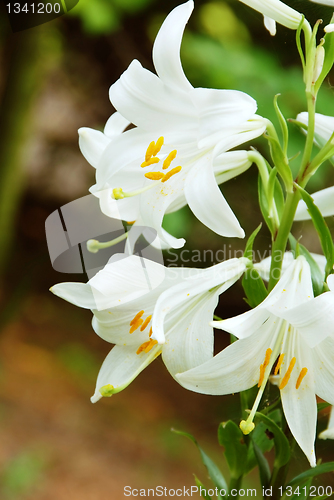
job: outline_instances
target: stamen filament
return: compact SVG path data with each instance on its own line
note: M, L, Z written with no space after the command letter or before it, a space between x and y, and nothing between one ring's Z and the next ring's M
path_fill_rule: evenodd
M140 330L140 331L144 331L147 326L151 320L152 316L153 315L149 315L144 321L144 322L141 327Z
M170 152L166 158L163 163L163 169L167 169L170 165L171 163L175 158L177 154L177 150L174 150Z
M274 375L277 375L280 368L282 364L285 354L283 353L279 356L277 364L274 371Z
M101 249L107 248L115 245L122 241L128 237L128 233L125 233L120 236L108 242L99 242L98 240L92 239L87 241L87 250L92 253L96 253Z
M156 156L159 153L164 142L164 137L161 136L156 142L155 147L152 153L152 156Z
M301 383L303 379L307 373L308 370L305 366L301 371L298 377L296 384L296 389L298 389L301 384Z
M284 389L284 388L287 384L290 378L291 374L292 371L296 362L296 359L297 358L293 357L290 362L289 366L283 378L279 387L280 390Z
M160 180L165 178L164 174L160 172L149 172L145 174L145 177L151 180ZM164 182L164 181L165 180L161 181Z
M141 165L141 167L144 168L150 165L154 164L159 163L160 159L157 157L153 157L149 159L150 160L144 161Z
M166 182L172 176L177 173L181 171L182 167L181 166L177 166L179 167L176 167L171 170L166 174L164 176L162 180L162 182Z

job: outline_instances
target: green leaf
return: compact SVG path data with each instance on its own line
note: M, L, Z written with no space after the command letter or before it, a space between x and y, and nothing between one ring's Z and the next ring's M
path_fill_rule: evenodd
M259 473L260 477L261 485L266 488L269 484L270 483L271 473L269 465L267 460L259 447L256 443L255 441L252 441L254 453L257 463L259 467Z
M325 220L317 206L315 205L312 197L302 188L299 185L295 184L301 195L303 199L306 204L314 225L319 237L323 252L327 260L326 268L325 273L325 278L329 275L333 268L334 260L334 247L331 235Z
M246 302L253 308L260 304L267 296L268 292L257 270L253 268L254 269L247 269L243 276L242 285L245 292L247 298Z
M244 253L244 257L249 259L249 260L253 261L253 245L255 238L260 230L262 226L262 223L260 223L260 225L253 231L248 240L246 245Z
M290 245L292 250L297 258L296 252L299 251L299 255L303 255L307 261L310 267L311 271L312 282L314 294L316 296L320 295L323 291L324 281L324 275L323 273L309 251L294 238L290 232L289 239Z
M238 426L232 421L230 420L220 424L218 428L218 438L219 444L225 447L224 453L230 470L231 477L237 479L243 475L247 461L247 454L248 452L247 447L244 441L244 435Z
M254 430L251 434L251 438L252 440L248 450L247 467L245 473L250 472L258 463L253 444L254 442L256 445L262 453L269 451L272 449L275 443L273 439L268 432L268 427L262 422L258 422ZM276 424L280 424L281 420L281 411L278 409L273 411L269 414L269 418L275 422Z
M275 166L284 183L286 187L291 187L293 183L292 173L291 172L286 155L284 153L277 139L265 133L265 138L268 140L270 149L271 156Z
M291 486L295 484L300 484L309 479L322 474L334 471L334 462L328 462L315 467L304 472L300 474L291 480L288 484L288 486Z
M199 489L200 493L201 491L201 496L207 500L211 500L211 498L208 494L206 488L203 483L199 480L195 474L194 473L194 477L195 479L196 485Z
M278 426L272 419L265 415L259 412L255 412L256 419L264 423L268 429L272 432L274 436L275 448L275 455L274 468L280 468L288 462L290 458L290 446L288 440L282 431Z
M219 468L217 466L212 460L202 449L199 445L196 439L189 433L172 429L173 432L179 435L186 437L192 441L197 447L200 453L201 459L208 471L209 476L214 485L219 490L223 489L228 492L228 487L225 479Z

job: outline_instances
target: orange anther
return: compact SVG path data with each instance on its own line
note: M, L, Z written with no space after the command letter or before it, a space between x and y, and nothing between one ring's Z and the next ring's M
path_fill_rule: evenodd
M140 329L140 331L144 331L147 326L149 323L152 317L152 315L149 316L145 319L143 324L142 325Z
M298 389L300 385L308 370L305 366L301 371L298 377L296 384L296 389Z
M160 159L157 157L153 157L148 160L143 162L141 165L142 168L149 166L153 164L159 163Z
M164 174L160 172L149 172L145 174L145 177L151 180L160 180L164 178Z
M292 371L296 362L296 359L297 358L293 357L290 362L289 366L283 378L279 387L280 390L284 389L284 388L287 384L290 378L291 374Z
M166 182L172 176L177 173L181 171L182 167L180 166L174 168L164 175L162 182Z
M279 356L277 364L274 371L274 375L278 375L277 374L282 364L285 354L283 353Z
M164 161L163 164L163 169L167 169L170 165L171 163L175 158L177 154L177 150L172 150L174 151L171 151Z
M164 137L160 137L157 141L155 145L154 149L152 153L152 156L156 156L156 154L158 154L161 149L162 146L164 142Z
M154 149L155 149L155 143L153 140L149 145L146 152L145 156L145 160L146 162L152 157Z
M142 310L138 312L131 321L130 324L130 326L137 322L138 319L141 318L144 313L144 310Z

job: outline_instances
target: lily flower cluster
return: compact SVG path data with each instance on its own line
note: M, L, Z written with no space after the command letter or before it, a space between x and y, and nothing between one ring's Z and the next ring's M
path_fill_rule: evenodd
M275 213L277 228L272 232L274 252L284 254L276 268L280 276L271 284L271 275L275 267L274 256L254 265L247 250L244 257L230 259L207 269L169 268L137 255L114 255L103 269L85 283L61 283L50 288L54 294L80 307L93 310L93 330L103 339L114 345L103 363L98 376L92 403L122 391L159 355L173 378L185 388L199 393L221 395L241 392L258 385L258 393L248 417L239 424L245 436L254 430L254 419L268 381L279 388L284 414L291 432L312 466L316 465L315 448L318 397L334 406L334 278L324 256L316 256L296 246L294 254L285 251L290 229L287 221L313 219L308 200L299 202L299 192L289 177L282 175L282 185L287 180L286 206L290 207L282 218L278 210L276 175L287 170L286 154L277 155L279 140L270 135L275 144L273 159L278 162L272 170L264 160L258 164L267 199L269 218ZM130 222L135 226L154 228L157 237L154 243L161 248L181 248L186 242L166 232L162 226L164 215L187 205L199 220L219 236L244 238L244 232L218 186L248 169L259 154L245 150L230 150L265 133L272 134L272 123L256 114L257 103L244 92L193 87L184 74L180 59L180 47L184 30L194 6L193 0L176 7L167 17L154 42L153 59L157 75L145 69L135 59L110 89L110 99L116 111L109 119L102 133L85 127L79 130L79 145L84 156L96 170L96 183L89 191L99 199L101 211L108 216ZM241 315L220 321L212 321L219 297L244 275L253 271L262 295L253 309ZM264 15L266 26L274 35L277 22L291 29L303 29L310 47L310 28L303 15L279 0L240 0ZM309 120L309 113L299 113L296 122L305 130L312 129L311 147L313 141L327 152L320 161L334 157L334 118L316 114ZM333 187L312 195L323 216L334 215ZM237 340L214 356L214 328L233 334ZM321 291L314 295L314 273L321 278ZM322 438L333 437L333 416ZM334 2L324 0L320 2L331 6ZM269 281L267 292L262 280ZM307 56L315 57L315 50Z

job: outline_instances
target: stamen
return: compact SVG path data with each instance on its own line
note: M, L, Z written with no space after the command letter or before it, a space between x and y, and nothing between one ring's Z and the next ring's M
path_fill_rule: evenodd
M142 325L140 329L140 331L144 331L147 326L149 323L152 317L152 315L151 315L147 317Z
M283 353L279 356L277 364L274 371L274 375L277 375L280 368L282 364L285 354Z
M158 157L155 157L151 158L149 160L145 161L141 164L142 169L143 168L150 165L154 164L159 163L160 159Z
M165 177L163 173L159 172L149 172L145 174L145 177L151 180L160 180L164 178ZM164 182L163 180L162 182Z
M293 357L290 362L288 369L283 378L279 387L280 390L284 389L284 388L287 384L290 378L291 374L292 371L296 362L296 358L294 357Z
M124 195L122 188L114 188L113 191L113 196L115 200L123 199L125 197L125 193Z
M136 352L138 354L139 354L144 351L146 353L147 353L158 343L157 340L149 340L140 345L140 346Z
M126 224L128 225L132 225L137 221L134 220L132 221L126 221Z
M153 332L152 327L150 327L149 336L150 337L151 337Z
M153 140L149 145L146 152L145 157L145 161L147 161L153 156L153 152L155 148L155 143Z
M170 165L171 163L175 158L177 154L177 150L172 150L174 151L171 151L164 161L163 164L163 169L167 169Z
M260 365L260 376L259 380L258 385L259 388L262 384L264 378L265 370L268 365L270 361L271 353L272 355L272 351L269 347L266 351L264 363Z
M131 326L129 333L131 334L136 330L138 329L141 324L142 326L143 320L140 318L138 318L136 322Z
M296 389L298 389L301 384L302 381L306 374L308 370L305 366L301 371L298 377L296 384Z
M141 318L144 313L144 310L142 310L136 314L132 320L131 319L130 326L131 326L135 323L136 323L139 318Z
M182 167L181 166L177 166L179 167L176 167L171 170L166 174L164 176L162 180L162 182L166 182L172 176L177 173L181 171Z
M152 153L152 156L156 156L159 152L160 151L162 146L164 142L164 137L160 137L157 141L155 145L155 147Z

